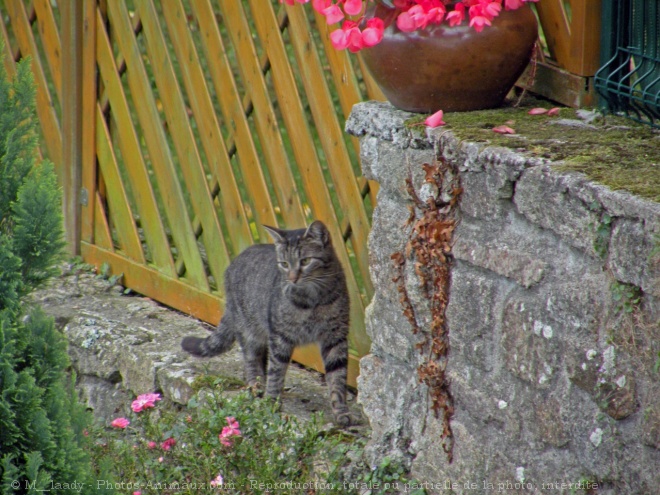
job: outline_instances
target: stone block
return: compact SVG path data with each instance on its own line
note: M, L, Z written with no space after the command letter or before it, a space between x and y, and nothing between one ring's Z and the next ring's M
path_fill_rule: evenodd
M192 387L193 380L200 375L186 363L172 363L171 365L159 368L156 373L158 385L158 389L162 391L164 397L168 398L172 402L184 405L192 398L195 392Z
M599 214L573 194L569 186L571 182L566 176L558 174L545 167L538 167L524 171L517 183L514 198L514 202L519 212L532 222L546 229L550 229L562 238L567 243L594 257L599 257L593 245L596 240L596 228L600 221Z
M656 297L660 296L660 254L655 253L656 241L640 221L635 221L625 218L615 220L609 244L608 262L614 276L622 282L635 285Z
M156 390L156 372L155 361L149 356L144 354L143 350L127 347L118 352L118 358L119 370L121 374L123 386L136 395L153 392Z
M414 346L423 339L423 335L413 335L411 325L403 314L403 310L399 301L390 301L376 294L370 305L366 308L365 315L366 330L372 341L372 352L381 355L386 354L390 356L396 356L398 359L413 363L417 362L419 352Z
M461 185L463 192L461 199L461 212L472 217L479 218L498 218L506 215L514 206L510 200L513 195L513 183L501 175L494 173L465 173L461 178Z
M345 130L348 134L358 137L373 136L385 141L390 141L401 148L432 148L433 146L427 137L427 133L422 131L415 132L405 126L405 122L419 115L398 110L389 103L372 101L368 102L357 103L346 121Z
M359 394L357 399L369 421L372 431L371 441L367 453L376 464L385 454L405 462L420 449L418 443L423 438L427 412L427 387L419 382L416 368L390 358L386 359L372 355L367 355L361 359L358 381Z
M542 280L548 268L548 263L524 251L513 248L508 243L493 241L481 241L468 235L459 235L455 243L452 252L457 259L466 261L474 265L484 268L514 281L526 288L533 286ZM461 234L468 232L464 229Z
M118 355L112 350L116 347L115 338L119 329L117 325L103 318L93 315L84 314L73 317L65 326L63 332L69 342L69 353L73 366L79 375L89 375L115 382L119 372Z
M367 138L361 146L361 156L363 172L366 178L379 182L382 193L403 202L412 201L407 186L406 180L410 179L418 192L422 186L425 176L422 166L426 163L432 164L435 160L435 152L431 149L424 150L410 149L402 149L388 141L374 141L374 138Z
M93 410L95 419L102 424L108 425L113 420L123 415L128 415L130 411L130 404L134 397L130 395L118 384L114 385L106 380L95 376L84 375L78 377L78 381L76 385L81 394L81 398L87 407Z
M502 330L500 349L506 369L519 378L527 382L536 388L548 388L557 373L560 362L561 350L559 339L557 322L549 314L528 298L519 298L513 297L506 304L503 311Z
M449 331L451 350L451 360L457 359L459 353L461 359L470 365L486 371L491 371L494 366L494 359L498 304L501 288L496 279L464 263L456 262L452 268L450 292L451 296L446 312L446 318Z
M482 439L475 435L472 425L463 423L458 417L452 423L452 431L454 438L453 460L450 465L447 461L447 455L440 440L443 430L442 422L434 418L429 418L425 432L424 441L424 447L412 462L411 474L414 479L427 483L427 493L439 494L444 493L482 493L484 475L487 471L488 459L488 447L482 443Z
M602 353L593 349L574 351L569 354L567 361L568 376L570 381L588 394L601 411L616 420L625 419L634 413L638 408L636 389L636 382L632 373L618 368L616 360L616 349L612 346L608 346Z
M401 203L397 202L386 196L379 193L378 208L374 212L372 222L372 229L369 236L369 252L370 274L375 290L390 293L394 285L392 279L398 274L391 257L394 253L403 251L408 240L410 229L405 227L409 214L406 208L401 208Z

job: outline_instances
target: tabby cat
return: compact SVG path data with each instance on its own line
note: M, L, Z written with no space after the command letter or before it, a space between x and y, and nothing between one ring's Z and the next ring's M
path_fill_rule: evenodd
M237 339L240 343L244 359L245 377L249 386L258 390L265 377L267 397L279 398L283 388L286 371L295 346L313 343L319 344L325 368L332 410L336 420L341 425L349 425L351 420L346 402L347 358L348 354L349 300L344 273L333 248L328 230L322 222L316 220L307 229L283 230L265 226L275 244L254 245L248 248L233 260L225 273L225 312L216 330L208 338L186 337L182 340L182 349L196 356L213 356L228 351Z

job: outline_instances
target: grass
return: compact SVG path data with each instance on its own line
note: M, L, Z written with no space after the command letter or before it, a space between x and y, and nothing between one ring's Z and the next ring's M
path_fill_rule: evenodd
M533 107L551 108L550 104L529 98L520 108L510 106L492 110L446 114L447 129L452 130L460 139L520 150L537 157L551 160L557 170L565 172L571 171L583 173L592 180L605 185L614 190L625 190L637 196L660 203L660 132L649 127L618 116L600 117L589 126L577 127L557 124L558 119L578 119L575 109L561 108L558 116L529 115L528 110ZM506 124L515 130L517 134L501 135L492 131L493 127Z
M279 412L276 402L264 399L256 399L246 390L237 390L234 383L219 378L195 384L201 389L185 408L166 407L159 401L153 407L128 416L131 425L124 429L114 429L104 425L97 426L88 437L98 486L93 487L106 493L175 494L197 494L211 491L235 494L298 493L315 494L338 493L368 493L364 487L376 488L372 493L399 493L395 488L408 482L407 474L401 465L386 459L374 469L370 469L362 459L365 438L326 424L322 415L316 415L308 422ZM240 434L227 437L224 445L219 436L234 418L240 426ZM213 480L222 481L222 485L211 486ZM410 493L422 494L426 492L418 490Z

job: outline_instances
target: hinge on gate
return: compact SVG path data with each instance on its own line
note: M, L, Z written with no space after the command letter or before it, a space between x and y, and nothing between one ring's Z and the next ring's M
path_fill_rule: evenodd
M88 192L86 188L82 187L80 193L80 204L84 206L88 206Z

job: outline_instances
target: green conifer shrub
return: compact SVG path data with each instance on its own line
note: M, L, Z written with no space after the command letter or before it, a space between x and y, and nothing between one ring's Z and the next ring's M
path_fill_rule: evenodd
M88 423L88 415L79 402L67 371L70 367L65 338L55 327L54 322L38 308L30 307L25 298L33 289L53 275L64 245L62 227L61 196L53 165L46 161L37 164L37 124L35 114L35 88L29 60L18 63L16 76L10 82L0 59L0 493L25 493L48 489L53 493L68 493L71 489L59 489L75 481L84 484L82 492L92 492L90 458L83 448L84 438L83 432Z

